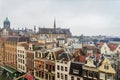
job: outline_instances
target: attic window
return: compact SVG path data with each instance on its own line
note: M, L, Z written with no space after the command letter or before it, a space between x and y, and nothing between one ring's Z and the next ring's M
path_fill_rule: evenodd
M105 66L104 64L104 69L108 70L109 68L110 67L106 64Z
M79 74L79 70L73 69L73 73L75 74Z

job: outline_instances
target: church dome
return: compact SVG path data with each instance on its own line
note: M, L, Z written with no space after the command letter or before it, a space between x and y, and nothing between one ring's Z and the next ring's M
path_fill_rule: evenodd
M4 23L10 23L10 20L9 22L8 17L6 17L6 20L5 18Z
M10 29L10 20L9 22L8 18L7 16L3 23L4 28L9 29Z

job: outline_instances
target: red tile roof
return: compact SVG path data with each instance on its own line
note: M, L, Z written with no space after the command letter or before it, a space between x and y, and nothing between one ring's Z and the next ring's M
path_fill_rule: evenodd
M86 58L86 56L82 55L80 55L79 58L79 62L85 62Z
M111 51L113 51L117 48L119 44L111 43L109 43L108 46L109 47Z

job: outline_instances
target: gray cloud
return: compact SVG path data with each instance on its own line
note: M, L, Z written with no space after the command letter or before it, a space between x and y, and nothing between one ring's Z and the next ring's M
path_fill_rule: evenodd
M6 16L8 16L11 22L11 26L12 28L25 27L29 27L33 28L34 25L40 26L43 27L43 26L48 27L53 27L53 22L54 18L56 18L57 26L59 27L66 28L70 28L73 34L75 35L79 35L83 34L88 35L95 35L99 34L108 35L115 35L120 36L119 32L120 20L120 1L118 0L0 0L0 27L2 27L3 21L4 20Z

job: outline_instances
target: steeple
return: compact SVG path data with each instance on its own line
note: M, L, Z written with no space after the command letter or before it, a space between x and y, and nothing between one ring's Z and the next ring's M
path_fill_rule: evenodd
M34 33L36 33L36 26L34 26Z
M54 33L56 33L56 20L54 18Z

